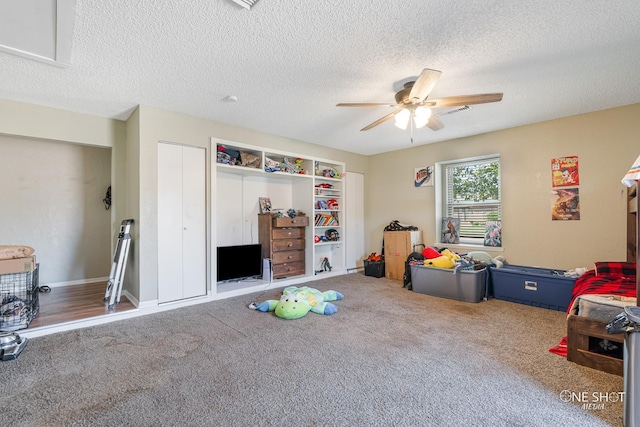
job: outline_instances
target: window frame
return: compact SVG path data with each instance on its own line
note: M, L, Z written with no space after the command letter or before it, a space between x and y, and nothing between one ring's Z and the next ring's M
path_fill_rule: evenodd
M502 222L502 210L503 206L501 186L502 178L502 173L501 156L497 154L486 155L442 161L435 164L435 177L439 181L436 185L435 194L435 218L436 222L435 227L436 232L435 239L435 245L441 247L480 249L494 251L504 251L503 247L484 246L484 241L480 238L474 238L460 237L460 244L441 243L441 233L442 219L448 216L447 212L448 208L447 199L448 195L446 171L449 166L454 165L458 165L482 163L497 161L499 166L498 180L499 208L499 215L498 220Z

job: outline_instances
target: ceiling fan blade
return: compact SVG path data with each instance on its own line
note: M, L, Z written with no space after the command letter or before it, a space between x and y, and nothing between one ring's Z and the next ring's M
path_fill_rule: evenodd
M395 107L399 106L397 104L385 103L340 103L336 104L336 106L341 107L373 107L386 106Z
M504 93L485 93L487 94L464 95L447 97L438 99L429 99L429 102L435 103L435 108L450 107L497 102L501 101Z
M365 131L370 129L384 122L385 121L390 119L395 116L398 112L402 110L402 108L401 108L379 119L365 127L361 129L361 131Z
M418 78L413 85L408 98L410 102L417 98L417 102L423 102L431 92L435 86L441 74L441 71L429 69L425 68L422 72Z
M434 131L437 131L445 127L444 123L434 114L432 114L429 119L426 125L428 127Z

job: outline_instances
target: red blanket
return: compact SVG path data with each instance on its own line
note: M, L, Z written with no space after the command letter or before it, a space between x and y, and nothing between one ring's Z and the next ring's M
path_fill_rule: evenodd
M601 263L596 263L598 275L595 270L590 270L576 280L572 294L572 300L568 308L567 313L571 313L578 297L585 294L603 294L616 295L630 297L636 297L636 288L635 265L631 266L626 263L606 263L606 267ZM565 336L558 345L549 349L550 352L566 357L567 355L567 337Z

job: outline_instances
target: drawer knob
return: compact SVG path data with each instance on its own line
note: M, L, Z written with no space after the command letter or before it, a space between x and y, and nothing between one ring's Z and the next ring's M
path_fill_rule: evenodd
M288 243L287 245L288 247L292 247L294 245L292 243Z

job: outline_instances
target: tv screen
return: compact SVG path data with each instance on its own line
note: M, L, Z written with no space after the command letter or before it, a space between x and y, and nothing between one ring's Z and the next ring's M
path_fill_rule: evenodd
M225 246L217 247L217 282L232 281L238 281L243 279L259 277L262 275L262 248L260 244L249 244L247 245Z

